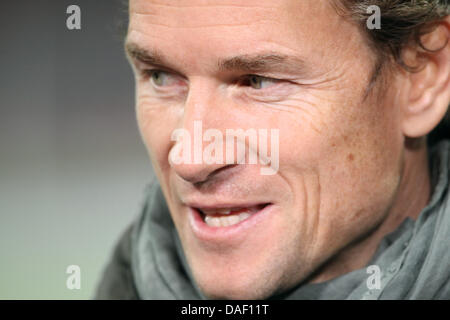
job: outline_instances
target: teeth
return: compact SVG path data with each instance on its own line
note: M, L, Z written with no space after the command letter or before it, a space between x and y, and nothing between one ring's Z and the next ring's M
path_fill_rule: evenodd
M244 210L251 213L255 213L259 211L264 206L259 205L258 206L246 207L223 208L207 209L201 209L202 212L207 215L216 215L214 214L227 215L232 214L238 211L244 211Z
M222 214L226 215L231 213L229 212L233 211L230 209L215 209L207 210L205 209L201 211L206 215L213 214Z
M221 217L217 217L209 215L205 215L205 223L210 226L215 227L224 227L231 226L240 222L250 217L251 215L250 213L246 212L241 212L243 213L227 216ZM219 211L215 211L216 214Z
M248 218L253 214L258 212L266 206L265 204L262 204L249 207L233 207L225 208L203 209L198 209L204 214L204 220L207 225L214 227L226 227L234 225Z

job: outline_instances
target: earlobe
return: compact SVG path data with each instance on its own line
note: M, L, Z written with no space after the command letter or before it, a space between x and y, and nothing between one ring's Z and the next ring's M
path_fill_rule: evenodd
M408 100L403 111L403 131L405 136L413 138L425 136L435 128L446 114L450 100L450 24L448 18L433 31L422 38L422 45L429 50L418 52L414 55L416 62L421 62L421 67L418 72L413 72L408 75L410 85L407 100Z

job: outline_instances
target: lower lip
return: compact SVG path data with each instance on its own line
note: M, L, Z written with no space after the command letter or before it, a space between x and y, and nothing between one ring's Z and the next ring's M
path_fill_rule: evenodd
M190 221L190 225L194 234L199 240L207 242L218 242L223 243L239 238L244 235L248 234L248 230L263 222L263 220L267 219L274 208L274 204L269 204L246 219L236 224L225 227L213 227L206 224L201 213L197 209L190 207L189 208L188 216Z

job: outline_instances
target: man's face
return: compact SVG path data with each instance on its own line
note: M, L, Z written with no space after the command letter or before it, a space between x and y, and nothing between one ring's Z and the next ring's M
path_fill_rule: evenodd
M376 87L368 91L375 64L375 57L364 41L364 35L354 26L338 15L329 1L303 0L180 0L174 1L130 0L130 22L127 39L136 76L136 108L139 127L167 202L189 264L197 283L206 296L213 298L264 298L287 289L304 280L345 247L375 228L383 219L394 198L400 177L402 136L399 129L394 90L380 93ZM213 128L225 133L225 129L279 129L279 169L274 175L261 175L261 164L176 164L169 160L169 154L176 144L170 137L175 129L184 128L194 136L194 120L201 120L203 131ZM227 217L238 216L244 220L236 224L223 227L209 225L220 212ZM209 224L205 223L206 212L209 217Z

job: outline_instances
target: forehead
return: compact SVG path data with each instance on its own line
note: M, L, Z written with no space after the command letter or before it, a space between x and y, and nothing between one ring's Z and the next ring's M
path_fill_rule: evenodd
M207 1L191 0L162 0L158 1L152 0L130 0L130 12L137 13L154 17L156 21L165 22L167 26L178 27L198 27L211 26L223 24L229 24L250 23L264 17L268 17L280 8L286 5L286 0L274 1L267 0L257 1L251 0L247 1L225 0L211 0ZM170 21L159 20L158 17L171 17Z
M216 54L227 56L238 54L247 54L252 51L280 51L286 54L312 55L316 58L325 57L330 48L337 48L352 30L350 24L344 23L343 18L338 15L331 4L331 0L175 0L130 0L130 21L127 39L149 49L157 48L173 55L173 59L182 59L186 64L193 65L201 60Z

